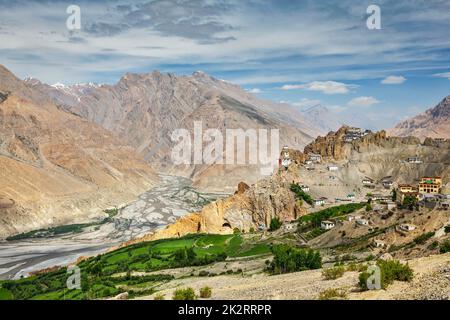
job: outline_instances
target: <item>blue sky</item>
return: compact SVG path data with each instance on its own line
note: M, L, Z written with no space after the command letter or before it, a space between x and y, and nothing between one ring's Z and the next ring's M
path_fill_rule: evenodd
M215 77L237 83L262 98L291 103L300 109L320 104L327 107L337 119L372 129L389 128L399 121L433 106L450 93L450 0L405 0L389 1L341 0L302 1L288 0L209 0L187 1L176 0L98 1L8 1L0 0L0 62L21 77L32 76L48 83L61 82L67 84L82 82L115 83L125 72L149 72L153 70L186 74L201 70ZM76 3L81 9L81 30L71 31L66 28L66 7ZM371 3L381 7L381 30L369 30L366 25L366 9Z

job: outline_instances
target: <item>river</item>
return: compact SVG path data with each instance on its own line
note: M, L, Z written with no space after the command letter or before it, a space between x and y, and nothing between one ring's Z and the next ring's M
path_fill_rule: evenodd
M72 262L81 256L92 256L103 252L125 241L136 238L148 233L162 228L174 222L180 217L190 212L197 211L207 203L216 199L226 196L225 194L213 194L197 192L192 186L191 180L182 177L162 175L160 185L142 194L134 201L120 210L118 214L102 224L85 228L81 233L70 233L55 237L43 238L36 238L4 242L0 242L0 279L17 279L27 275L31 272L58 265L62 266Z

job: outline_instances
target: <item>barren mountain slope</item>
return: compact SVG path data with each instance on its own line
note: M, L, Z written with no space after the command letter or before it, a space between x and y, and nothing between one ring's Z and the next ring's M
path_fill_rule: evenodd
M174 144L171 140L171 134L176 129L188 129L191 133L195 121L202 121L204 131L209 128L218 129L225 135L225 129L256 129L263 128L280 130L280 145L287 144L295 148L302 148L322 131L315 128L297 111L292 107L258 99L238 86L211 77L202 72L197 72L190 76L179 76L154 72L149 74L126 74L116 85L77 85L69 87L45 85L35 80L26 81L28 86L37 88L52 98L56 104L91 121L98 123L125 140L140 153L158 170L192 177L197 187L204 189L220 191L230 191L241 180L245 179L250 182L255 182L261 175L259 166L226 167L222 165L194 165L186 167L173 165L170 155ZM224 174L221 179L216 179L217 175Z
M447 96L435 107L426 111L425 112L405 121L400 123L388 131L389 135L404 136L415 136L423 139L427 137L436 138L443 138L450 139L450 96Z
M149 165L128 146L101 127L79 117L61 110L51 103L38 99L34 102L33 97L40 97L40 93L32 89L24 89L22 83L3 68L1 72L0 91L3 97L0 102L0 237L52 225L74 222L92 215L101 214L104 209L130 200L142 192L149 189L158 179Z

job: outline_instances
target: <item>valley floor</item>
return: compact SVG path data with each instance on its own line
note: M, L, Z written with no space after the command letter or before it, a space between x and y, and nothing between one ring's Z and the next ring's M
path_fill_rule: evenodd
M70 233L59 236L42 238L37 238L0 242L0 279L17 279L31 272L59 265L65 265L75 261L82 256L93 256L116 246L121 243L138 237L158 229L163 228L185 214L200 209L204 204L223 196L218 194L201 194L191 187L192 182L185 178L173 176L161 176L161 184L151 190L140 195L138 199L119 211L117 215L96 225L85 228L79 233Z

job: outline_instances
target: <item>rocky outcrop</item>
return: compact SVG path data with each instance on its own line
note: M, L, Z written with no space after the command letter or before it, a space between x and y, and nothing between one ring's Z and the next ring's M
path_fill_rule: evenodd
M377 132L372 132L368 133L363 136L348 143L344 142L344 138L348 133L350 129L348 126L343 126L338 131L329 133L324 137L319 137L305 147L303 156L297 156L297 158L304 159L308 153L320 154L324 159L333 160L341 160L348 159L352 152L357 152L362 153L370 151L373 147L392 148L396 148L401 146L414 145L420 145L421 143L419 138L415 137L391 137L387 135L386 131L382 130Z
M290 191L290 186L292 182L298 182L298 176L293 172L287 172L281 171L272 177L262 180L248 188L244 192L238 193L230 197L213 202L207 205L199 212L190 214L181 218L166 228L141 238L124 243L123 246L144 241L183 236L187 234L200 232L209 233L232 233L235 228L247 232L252 228L256 230L261 226L268 227L272 218L277 217L284 221L291 221L307 213L306 209L302 207L295 198L294 193Z

